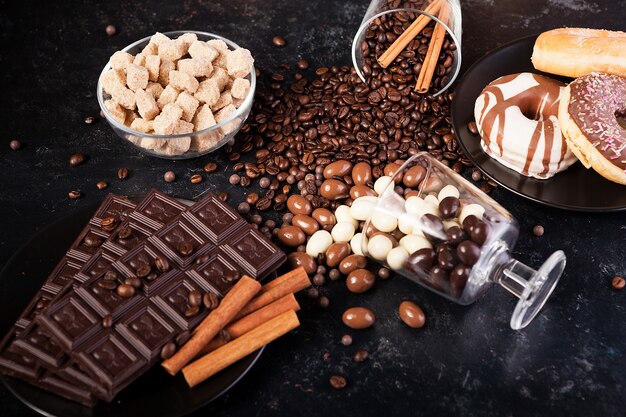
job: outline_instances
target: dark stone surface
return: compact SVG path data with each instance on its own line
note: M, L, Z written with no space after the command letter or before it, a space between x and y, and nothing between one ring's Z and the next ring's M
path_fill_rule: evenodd
M330 308L322 310L303 298L302 327L269 348L249 375L225 396L196 414L205 415L251 416L256 415L463 415L467 416L624 415L626 408L626 291L614 292L609 281L616 274L626 274L625 237L625 214L589 215L552 209L534 204L501 189L492 194L520 220L521 234L514 256L534 267L558 248L568 255L568 267L551 300L534 323L521 333L510 330L508 322L515 300L504 291L495 288L470 308L454 305L398 277L378 284L376 289L365 295L349 295L341 282L327 284L323 291L330 297ZM107 191L138 195L153 187L189 199L206 190L223 190L227 181L227 163L222 152L190 161L173 162L146 157L122 142L102 119L92 126L84 124L83 117L99 113L95 90L97 76L110 55L135 40L161 30L193 29L217 32L252 50L260 68L266 72L305 57L315 65L348 64L350 43L367 6L367 1L230 1L218 2L77 2L0 2L0 206L0 264L45 225L78 207L100 201ZM464 21L463 50L465 67L492 48L519 37L559 26L588 26L622 30L626 14L620 2L571 0L463 1ZM345 307L356 305L371 307L379 318L372 330L348 332L339 319ZM423 306L428 322L422 330L409 329L398 320L397 305L408 298ZM22 416L34 414L0 386L1 415ZM191 185L188 178L210 160L218 160L221 169L200 185ZM327 382L332 374L346 375L348 387L335 392ZM84 152L89 158L83 165L71 168L68 161L73 152ZM362 364L353 364L351 357L360 347L369 350L370 358ZM277 33L285 38L288 46L278 49L270 42ZM533 237L531 228L540 222L547 230L542 238ZM170 185L163 181L164 171L175 170L178 180ZM116 170L125 165L131 172L126 181L116 179ZM70 202L66 193L73 189L83 190L84 198ZM230 189L231 203L243 200L244 189ZM349 348L340 344L342 334L351 333L355 341ZM21 151L10 151L9 142L17 138L25 144ZM115 24L119 33L110 38L104 33L107 24ZM95 188L100 179L111 183L105 192Z

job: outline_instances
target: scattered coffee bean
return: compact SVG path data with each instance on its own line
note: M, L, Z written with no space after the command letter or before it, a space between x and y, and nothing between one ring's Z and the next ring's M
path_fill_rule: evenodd
M80 190L73 190L68 193L68 197L73 200L74 200L78 199L82 197L82 194Z
M216 308L219 304L219 300L216 294L212 293L213 292L209 292L203 295L203 304L207 309L212 310Z
M22 143L18 140L12 140L10 143L10 148L15 151L19 150L22 146Z
M279 47L283 47L287 44L286 43L285 39L281 36L279 35L277 35L272 38L272 42L274 46Z
M107 188L108 187L108 183L105 181L98 181L96 185L99 190L102 190Z
M109 232L113 231L117 226L119 222L118 218L114 216L108 216L100 220L100 226L104 231Z
M85 116L84 122L87 124L91 124L95 123L96 119L95 117L91 116L87 116L86 118Z
M543 236L545 231L543 226L541 225L535 225L532 230L533 234L538 237L542 237Z
M479 133L478 130L477 126L475 121L470 121L467 126L469 131L473 134L476 135Z
M172 171L166 171L164 175L164 181L168 183L175 181L176 177L175 173Z
M79 165L83 163L85 160L85 155L81 153L76 153L71 155L69 160L70 166L74 167Z
M113 25L107 25L105 29L106 34L109 36L113 36L115 35L117 31L115 26Z
M207 173L212 173L217 171L218 167L217 163L213 162L210 162L205 165L204 164L203 170Z
M619 290L623 289L626 285L626 281L623 277L619 276L617 276L612 279L612 287L617 290Z
M362 349L356 351L353 357L353 361L356 363L361 363L368 359L369 355L369 351Z
M193 174L190 178L190 182L193 184L198 184L202 182L203 180L203 178L201 174L195 173L197 174Z
M132 297L135 293L136 291L135 287L132 286L128 284L122 284L118 286L117 287L116 291L119 296L123 298L128 298Z
M164 273L170 270L170 266L169 262L166 258L161 256L157 256L155 260L155 265L158 271L162 273Z
M309 62L305 59L299 59L301 60L297 61L297 67L301 70L305 70L309 68Z
M176 348L177 350L176 344L172 342L168 342L163 346L161 350L160 355L163 360L166 360L170 358L176 353Z
M190 256L193 251L193 245L187 242L183 242L178 245L178 251L181 255L186 256Z
M333 375L330 379L330 384L332 388L337 389L342 389L346 387L347 383L345 377L337 375Z
M341 342L344 346L348 346L352 344L353 341L351 336L347 334L346 334L342 336Z
M129 173L128 169L124 167L120 168L119 167L117 174L118 179L123 180L127 178Z
M138 262L135 271L137 277L142 278L146 277L150 274L151 270L152 270L150 265L144 262Z
M220 192L218 195L218 199L223 202L226 202L228 199L228 193L226 192Z
M192 317L196 316L200 311L200 307L197 305L195 306L191 306L186 309L184 313L185 317L189 318Z
M102 243L102 239L94 235L87 235L83 240L83 244L89 247L99 247Z
M111 328L113 323L113 322L111 314L107 314L103 316L102 321L102 326L105 328Z
M127 226L125 226L120 229L118 233L118 238L123 239L125 239L129 238L132 234L133 230L131 227Z
M185 330L178 335L175 340L176 345L180 347L187 343L191 338L192 336L191 332L189 330Z
M472 180L476 181L480 181L482 179L482 175L481 173L478 169L474 169L472 172L471 176Z
M188 299L188 304L191 306L199 306L202 302L202 294L197 290L193 290L189 292Z
M142 284L142 282L140 278L136 276L129 276L131 277L127 277L124 281L124 284L129 285L135 289L137 289L141 288Z
M98 281L98 286L104 289L109 290L113 290L117 288L117 284L115 281L106 279L103 279Z

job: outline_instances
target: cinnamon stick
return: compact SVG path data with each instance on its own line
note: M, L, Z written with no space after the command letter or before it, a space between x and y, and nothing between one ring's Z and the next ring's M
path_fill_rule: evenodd
M228 325L224 330L229 337L227 341L219 335L212 340L200 351L199 355L203 355L212 351L227 343L231 340L235 339L239 337L280 314L290 310L299 311L300 307L293 294L291 293L256 311Z
M187 343L174 355L162 363L167 372L174 376L179 371L199 353L218 332L234 319L238 312L257 294L261 287L259 282L247 276L243 276L238 281L222 300L216 309L209 314L198 327L197 331Z
M433 31L428 49L417 80L415 90L421 93L425 93L429 90L446 34L446 29L442 24L438 22ZM438 19L444 24L448 24L448 4L443 4L440 9L438 15Z
M387 68L395 59L419 33L429 24L432 19L425 15L420 14L414 21L390 46L377 60L381 67ZM435 0L424 9L424 12L434 16L440 9L442 0Z
M299 267L278 278L274 281L281 280L278 284L267 283L255 298L237 313L235 319L239 319L291 293L294 293L310 286L311 283L306 272L303 267Z
M295 328L299 326L299 321L295 312L292 309L279 315L248 332L229 343L208 354L187 366L182 369L184 377L190 387L193 387L234 363Z

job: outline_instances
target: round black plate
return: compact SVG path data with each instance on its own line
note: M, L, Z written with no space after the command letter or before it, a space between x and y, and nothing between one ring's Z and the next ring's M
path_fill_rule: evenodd
M626 187L606 180L591 169L587 170L581 163L576 163L566 170L547 180L542 180L526 177L500 164L485 153L480 145L480 137L469 132L467 124L474 119L474 103L484 87L497 78L504 75L521 72L535 72L567 82L572 80L543 73L534 69L531 60L532 51L537 34L514 41L492 51L487 54L471 66L457 86L451 112L454 128L460 144L468 157L482 172L507 189L529 199L550 206L577 211L596 212L620 211L626 209Z
M44 415L94 417L100 416L133 417L145 415L178 416L187 414L215 399L227 391L242 378L255 363L262 353L263 348L243 359L201 384L190 390L182 376L172 377L156 366L120 393L112 403L108 404L100 400L93 410L34 387L17 379L4 377L3 381L10 391L32 409ZM96 209L96 204L81 210L54 223L42 231L15 254L0 273L0 304L2 311L0 318L0 335L4 335L62 256Z

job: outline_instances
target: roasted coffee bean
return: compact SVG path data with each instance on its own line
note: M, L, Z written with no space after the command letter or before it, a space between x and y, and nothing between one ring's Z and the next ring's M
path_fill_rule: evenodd
M226 192L220 192L218 195L218 199L223 202L226 202L228 199L228 193Z
M267 197L263 197L259 199L255 205L257 210L262 211L264 211L270 208L272 203L272 199Z
M193 250L193 246L191 243L187 242L182 242L178 245L178 249L177 247L179 253L184 256L188 256L192 254Z
M472 172L471 176L472 180L476 181L480 181L482 179L482 175L481 173L478 169L474 169Z
M99 247L102 243L102 239L94 235L86 235L84 239L83 240L83 244L88 247Z
M155 265L158 271L162 273L168 272L170 269L170 265L168 261L165 257L159 256L157 256L155 260Z
M190 182L193 184L198 184L202 182L203 180L203 178L201 174L197 173L195 174L193 174L190 178Z
M113 25L107 25L105 29L105 33L109 36L113 36L115 35L117 31L115 26Z
M113 231L117 226L119 222L118 218L114 216L108 216L102 219L101 218L100 226L104 231L109 232Z
M416 304L410 301L403 301L399 307L399 314L402 321L408 326L412 328L420 328L424 326L425 322L425 316L423 310Z
M258 200L259 199L259 195L256 193L248 193L246 197L246 203L250 205L254 205Z
M105 181L99 181L96 183L96 187L100 190L106 189L108 187L108 183Z
M354 355L353 356L353 361L356 363L361 363L368 359L369 355L368 351L363 349L359 349L361 350L356 351Z
M274 46L279 47L283 47L287 44L286 43L285 39L281 36L279 35L277 35L272 38L272 42Z
M374 324L375 320L375 316L373 312L367 308L361 307L355 307L347 309L343 314L342 319L343 323L347 326L354 329L364 329L370 327Z
M76 153L71 155L69 160L70 166L74 167L79 165L83 163L86 159L84 154L80 153Z
M176 344L172 342L167 342L162 348L160 353L161 359L166 360L172 357L176 352L176 348L177 350Z
M86 116L84 119L85 124L92 124L96 122L96 118L92 116Z
M103 316L102 321L102 327L107 329L112 327L113 323L112 317L111 314L107 314Z
M151 268L149 264L143 262L139 262L136 268L135 274L136 272L137 277L142 278L143 278L150 274L151 270Z
M164 181L168 183L175 181L176 177L175 173L172 171L166 171L164 175Z
M475 121L472 121L468 123L467 127L468 129L472 134L477 135L479 132Z
M615 276L612 280L611 284L614 289L619 290L623 289L626 285L626 281L623 277L619 276Z
M106 280L112 280L110 281L116 280L118 276L116 272L112 270L107 270L109 271L106 271L103 278Z
M543 236L545 231L543 226L541 225L535 225L532 230L534 235L538 237L542 237Z
M205 164L203 168L204 171L209 174L214 172L217 171L218 167L217 163L213 162L208 162L210 163Z
M233 270L229 270L225 272L224 275L223 279L227 282L233 282L239 279L240 277L239 273L237 271Z
M200 309L199 305L194 305L196 306L191 306L186 309L184 313L185 317L189 318L192 317L196 316L200 311Z
M125 226L120 228L118 234L118 238L123 239L127 239L131 236L133 231L131 227L129 226Z
M346 387L347 383L345 377L338 375L332 375L330 379L330 384L332 388L337 389L342 389Z
M117 283L114 281L106 279L104 279L98 281L98 286L104 289L109 290L113 290L117 288Z
M189 292L188 297L188 304L193 307L195 306L199 306L202 302L202 294L197 290L193 290Z
M189 330L185 330L178 335L175 340L176 345L180 347L187 343L191 338L192 336L191 332Z
M136 289L132 286L128 284L122 284L118 286L117 287L116 291L119 296L123 298L129 298L135 295ZM106 281L109 282L111 281Z
M142 282L140 278L136 276L131 276L124 279L124 284L130 285L131 286L136 289L138 289L142 286Z
M212 293L213 292L209 292L205 294L204 295L202 299L203 304L207 309L212 310L216 308L219 304L219 300L216 294Z
M118 179L123 180L127 178L129 174L129 170L127 168L123 167L118 169L117 174Z
M80 190L73 190L69 192L68 193L68 197L73 200L74 200L78 199L82 197L82 194Z
M10 149L16 151L22 148L22 143L18 140L12 140L10 143Z
M302 70L305 70L309 68L309 62L305 59L299 59L301 60L297 61L297 67Z

